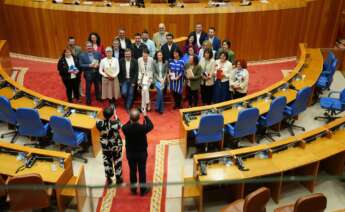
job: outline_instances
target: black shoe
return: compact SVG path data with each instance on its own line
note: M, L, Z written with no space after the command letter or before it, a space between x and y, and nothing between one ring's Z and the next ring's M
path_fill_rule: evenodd
M131 188L130 191L131 189L131 194L134 195L138 194L137 193L137 188Z
M116 179L116 183L117 185L121 185L123 183L123 179L124 178L120 177Z
M141 197L142 196L145 196L147 194L151 191L151 188L142 188L140 192Z

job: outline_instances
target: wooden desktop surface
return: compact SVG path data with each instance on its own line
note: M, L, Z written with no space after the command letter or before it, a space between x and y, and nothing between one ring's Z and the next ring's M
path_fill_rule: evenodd
M305 144L305 147L295 147L272 154L272 158L264 159L257 158L255 157L244 160L245 167L249 168L249 171L239 171L243 175L237 174L235 176L241 176L242 179L268 175L286 171L322 160L345 151L345 145L344 141L345 133L345 129L338 129L329 136L321 137L310 143ZM304 139L318 134L332 128L334 123L330 123L318 128L307 132L268 144L261 144L256 146L210 153L196 154L193 158L195 167L199 162L201 160L219 158L226 156L245 155L249 153L253 153L275 148L300 141ZM225 173L234 169L238 169L235 165L227 166L223 164L214 164L207 167L207 176L198 176L200 181L209 182L232 180L239 180L241 178L226 178L229 173ZM345 123L345 117L342 117L337 120L337 124L341 125ZM226 172L221 174L217 176L215 173L222 173L220 172Z
M24 169L25 170L15 173L18 168L24 164L24 162L17 160L17 155L12 155L5 153L0 153L0 173L5 175L12 176L31 173L39 173L42 177L44 182L53 183L57 183L62 175L65 173L65 169L60 167L59 161L50 162L46 161L37 161L33 167ZM65 159L65 164L66 169L72 169L71 156L69 153L62 152L33 148L24 146L17 144L11 144L4 141L0 141L0 148L10 149L15 151L34 154L51 157ZM52 165L55 163L56 171L52 171ZM69 172L72 170L68 170Z
M125 27L127 37L133 38L135 33L147 29L152 37L153 33L158 31L158 25L161 21L166 24L167 30L173 33L175 37L187 36L194 28L196 23L202 23L205 30L212 26L216 28L216 35L222 39L230 39L237 58L243 58L249 60L256 60L295 56L298 43L307 42L310 47L333 47L336 39L342 9L339 5L343 4L344 0L271 0L266 4L253 0L251 6L239 6L239 1L233 2L224 7L207 8L204 2L198 3L184 4L185 8L169 8L167 4L147 4L145 8L139 8L124 6L114 2L112 7L102 7L95 5L74 5L54 4L50 1L36 2L29 0L2 0L0 4L0 34L5 39L9 40L9 46L12 52L51 58L58 58L66 44L66 38L71 35L75 36L77 41L83 48L85 40L90 32L94 31L100 34L104 46L110 45L117 32L118 28Z
M221 187L219 188L229 189L235 199L244 198L245 194L245 186L251 188L252 184L244 182L243 180L258 180L264 177L275 177L274 181L264 182L257 182L256 184L264 185L269 187L271 191L271 197L278 204L284 183L283 176L291 176L291 173L296 176L309 176L308 180L299 182L304 186L312 193L316 184L317 176L321 169L332 175L342 175L345 163L345 145L344 141L345 133L345 129L341 128L331 132L334 127L344 125L345 121L345 116L334 121L319 128L269 144L265 144L233 150L209 153L197 154L193 156L194 164L194 176L200 184L197 185L200 193L199 202L199 206L203 212L204 189L209 185L225 184L230 186ZM228 165L218 161L214 164L207 165L206 171L207 175L200 175L199 164L199 160L207 160L225 157L234 156L240 157L244 155L261 152L261 151L275 148L290 144L296 144L306 139L319 134L322 132L329 132L330 134L317 138L310 143L304 143L304 145L295 146L272 154L272 158L263 159L256 157L245 158L243 163L245 168L250 169L246 171L240 171L238 167L234 164ZM323 164L322 168L320 164Z
M43 180L46 184L65 185L72 178L73 174L72 159L70 154L62 152L40 149L23 146L21 145L8 143L4 141L0 141L0 148L22 152L26 154L33 154L41 156L52 157L56 159L53 162L37 160L31 168L26 168L23 170L16 173L17 169L23 165L24 165L24 161L17 160L17 155L13 155L5 153L0 153L0 174L9 176L10 177L18 175L35 173L40 174ZM61 188L58 187L54 189L55 191L55 197L57 202L58 210L61 212L65 211L65 204L63 200L60 195L61 193ZM60 167L59 160L64 158L64 168Z

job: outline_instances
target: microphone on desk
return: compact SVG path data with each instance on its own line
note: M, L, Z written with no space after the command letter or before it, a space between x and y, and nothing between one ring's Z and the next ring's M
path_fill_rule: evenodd
M240 4L240 6L250 6L251 5L251 1L249 0L242 0Z
M104 3L105 6L110 7L112 6L112 3L109 1L105 0Z

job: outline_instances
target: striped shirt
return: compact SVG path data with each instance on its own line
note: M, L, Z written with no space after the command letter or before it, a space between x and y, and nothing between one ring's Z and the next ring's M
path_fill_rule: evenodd
M169 66L170 74L175 76L175 78L181 76L178 80L171 79L170 82L170 90L181 94L183 90L183 85L184 67L184 62L181 60L176 60L178 61L172 60L169 61Z

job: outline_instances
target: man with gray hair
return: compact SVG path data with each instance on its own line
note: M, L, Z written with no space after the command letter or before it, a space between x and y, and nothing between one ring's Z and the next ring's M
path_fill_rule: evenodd
M161 49L161 45L162 47L167 41L166 37L167 33L166 28L164 23L160 23L159 26L159 31L155 33L154 32L153 39L153 40L155 44L157 50L160 50Z
M145 110L141 112L144 118L143 124L139 123L140 117L140 109L134 108L129 111L130 119L124 126L123 124L122 130L125 136L126 144L126 154L130 170L130 174L131 192L134 196L137 192L137 169L139 173L140 195L143 196L150 192L149 188L145 186L146 182L146 163L148 154L147 153L147 135L153 128L153 124L147 115Z
M84 73L84 77L86 81L86 103L87 105L91 105L91 87L93 83L94 85L96 98L99 102L101 100L100 89L100 83L99 83L101 78L98 70L101 57L100 53L94 50L92 43L88 40L86 43L86 51L80 54L79 56L79 60L80 66L82 69Z

